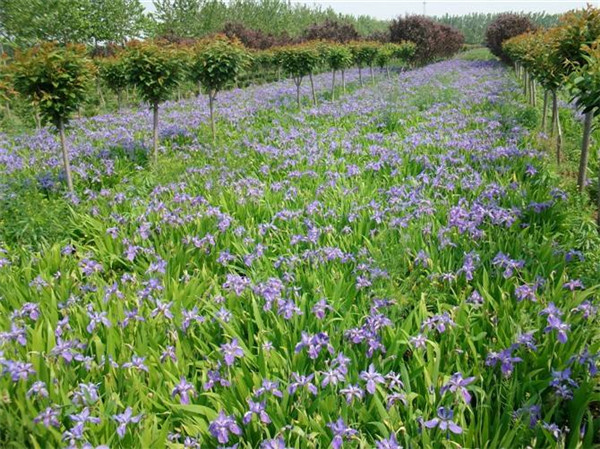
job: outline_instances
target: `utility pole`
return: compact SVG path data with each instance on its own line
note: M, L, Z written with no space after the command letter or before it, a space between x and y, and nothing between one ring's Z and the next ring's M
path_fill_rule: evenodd
M423 15L425 16L427 15L426 10L426 1L423 1Z

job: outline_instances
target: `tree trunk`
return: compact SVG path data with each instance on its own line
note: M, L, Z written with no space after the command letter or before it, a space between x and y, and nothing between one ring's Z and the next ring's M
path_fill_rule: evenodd
M332 77L331 97L332 102L335 98L335 86L336 76L336 72L337 71L333 70Z
M345 94L346 94L346 89L345 74L345 70L343 70L341 71L342 83L342 93Z
M386 74L388 79L391 79L389 66L384 67L386 68Z
M370 66L370 70L371 82L373 86L375 83L374 73L373 66Z
M41 130L42 125L41 124L41 120L39 112L39 110L34 105L34 121L35 119L36 128L38 131Z
M117 92L117 99L118 111L121 112L122 108L122 91L120 88Z
M593 112L590 111L585 114L581 152L579 169L578 176L578 183L579 191L583 192L585 188L587 168L588 163L590 140L592 128L593 118Z
M361 87L363 87L362 73L362 69L359 65L358 70L359 68L359 82Z
M211 126L213 141L213 145L215 144L216 140L216 127L214 113L214 103L216 96L216 92L210 90L209 95L209 108L210 112Z
M97 83L96 81L97 87L97 93L99 97L100 105L101 107L105 107L105 101L102 90L100 78L97 78Z
M64 123L62 117L59 121L58 126L60 138L64 169L66 175L68 188L70 193L74 193L74 189L73 184L70 164L68 151L67 144L65 136Z
M317 106L317 98L314 86L313 77L311 72L309 75L309 77L311 86L311 90L313 101L314 106Z
M159 106L158 102L153 104L153 151L154 163L157 164L158 160L158 142L159 136L158 137L159 114Z
M527 71L524 71L523 79L524 85L524 94L526 98L529 98L528 93L529 95L528 86L528 75Z
M547 123L549 92L550 91L546 90L545 89L544 94L543 106L542 117L542 129L544 133L546 133Z
M552 101L551 120L551 124L550 137L553 137L556 131L556 126L558 114L557 92L554 90L550 93L552 93Z
M301 78L297 78L293 81L295 81L296 87L296 93L297 105L299 109L301 108L300 95Z
M556 133L556 152L557 164L560 164L561 160L562 142L562 132L560 124L560 120L558 112L558 101L557 92L555 89L552 93L552 132L551 137Z
M536 84L535 79L531 78L530 91L531 99L531 103L533 107L536 107L537 103L536 98Z

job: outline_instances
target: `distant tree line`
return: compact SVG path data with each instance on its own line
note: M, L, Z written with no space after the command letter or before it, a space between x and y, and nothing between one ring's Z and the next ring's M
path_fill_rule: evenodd
M122 44L131 39L149 37L163 37L169 40L194 39L225 31L235 23L265 35L270 35L272 40L282 37L283 41L303 38L307 29L312 25L329 21L352 27L360 37L367 37L375 33L385 33L388 23L366 16L354 16L338 14L331 8L310 7L302 4L293 4L284 0L154 0L153 13L148 12L139 0L0 0L0 36L2 43L22 47L26 47L41 41L73 42L91 45Z
M466 44L484 44L486 40L486 31L489 25L495 21L501 13L472 13L464 15L447 15L434 17L435 21L454 27L463 33ZM518 14L521 16L527 17L534 25L542 28L546 28L557 25L560 14L534 13L523 13Z

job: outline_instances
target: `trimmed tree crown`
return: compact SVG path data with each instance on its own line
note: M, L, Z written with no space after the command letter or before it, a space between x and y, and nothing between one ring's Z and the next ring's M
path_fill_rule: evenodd
M184 69L181 59L177 57L176 52L169 46L160 46L153 42L137 42L127 48L124 57L127 69L127 78L130 84L135 86L144 100L153 105L167 100L172 91L177 85L183 75Z
M13 65L13 81L15 90L32 101L39 108L42 119L57 126L62 122L68 122L71 115L85 100L88 89L94 73L94 68L91 62L87 57L84 46L70 45L62 47L54 43L45 43L18 54Z

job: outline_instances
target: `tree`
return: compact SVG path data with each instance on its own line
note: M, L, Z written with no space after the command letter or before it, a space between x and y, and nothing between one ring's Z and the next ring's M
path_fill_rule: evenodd
M320 61L318 52L313 45L307 44L299 44L276 49L278 59L281 63L282 69L292 77L296 86L297 100L298 107L301 108L300 95L300 88L303 78L308 75L312 75L312 73L318 65Z
M214 113L214 105L218 92L223 90L228 86L233 85L246 66L250 61L249 54L238 41L231 41L227 39L217 38L197 47L191 64L190 70L192 78L199 82L206 91L208 95L211 124L211 128L214 142L216 138L216 129Z
M121 110L122 104L122 93L127 87L129 82L128 77L128 68L124 59L119 56L108 57L97 61L99 69L99 76L105 83L117 96L118 109Z
M130 38L139 37L148 26L149 21L139 0L0 0L0 21L3 26L5 35L11 40L21 45L30 45L42 40L55 40L62 43L73 42L96 44L100 42L116 42L121 43Z
M158 141L159 107L160 103L166 101L177 86L179 81L183 74L182 66L173 49L166 45L159 45L154 42L148 41L146 42L135 42L128 47L124 55L128 79L129 83L137 88L142 98L151 106L153 113L153 155L155 164L158 159Z
M369 66L371 70L371 76L372 82L374 82L373 65L375 62L378 50L380 44L375 42L371 42L355 41L350 44L349 48L352 54L354 63L359 68L359 81L361 86L363 86L362 71L362 67Z
M156 21L156 35L160 36L193 37L199 37L204 35L221 29L226 20L228 8L224 2L219 0L154 0L154 5L155 11L153 15Z
M396 59L405 64L410 64L414 58L417 47L413 42L409 41L404 41L397 44L393 44L393 58Z
M338 21L328 19L319 24L315 23L309 26L304 32L304 38L309 41L314 40L324 40L341 43L347 43L353 41L358 40L360 36L358 32L352 23L341 23Z
M498 16L488 27L486 31L486 43L491 52L507 63L508 59L502 49L503 42L511 38L536 29L536 25L532 22L530 18L524 15L509 13L505 13Z
M137 0L90 0L90 6L89 13L91 26L90 33L90 39L95 44L100 42L124 44L129 39L141 37L143 33L149 26L149 19L145 12L143 5Z
M345 94L345 70L352 66L353 60L352 54L347 46L339 44L332 44L327 47L327 50L325 56L325 60L332 72L332 82L331 95L333 101L335 94L336 71L340 71L342 76L342 89Z
M390 40L394 43L400 43L404 41L411 41L417 46L414 55L414 61L423 64L441 58L445 58L451 56L460 50L464 42L464 36L457 30L451 27L437 23L427 17L414 15L412 16L400 17L392 21L390 25Z
M371 81L374 83L374 76L373 69L381 44L377 42L360 41L362 42L356 42L351 46L351 50L353 53L355 62L359 68L359 77L362 86L362 78L361 69L364 64L370 68Z
M587 166L587 162L592 128L594 118L600 116L600 37L595 43L590 46L586 45L582 48L582 58L584 62L577 71L572 74L570 80L570 86L572 94L578 105L585 114L585 121L584 132L582 142L582 152L580 162L580 167L578 181L581 191L585 185ZM597 210L599 211L597 219L597 223L600 229L600 169L598 175Z
M376 63L382 70L385 69L388 78L390 77L389 64L392 58L394 57L396 44L388 43L380 47L376 56Z
M0 0L0 19L7 37L12 41L20 45L32 45L39 41L57 41L62 43L73 42L86 42L90 33L90 22L89 13L91 5L89 0Z
M84 102L88 87L93 77L93 66L86 56L84 47L71 45L61 47L53 43L46 43L17 55L14 64L14 87L22 95L30 99L34 105L38 107L43 120L52 124L58 129L60 137L64 167L69 190L73 193L73 187L68 150L65 135L65 128L73 112Z

